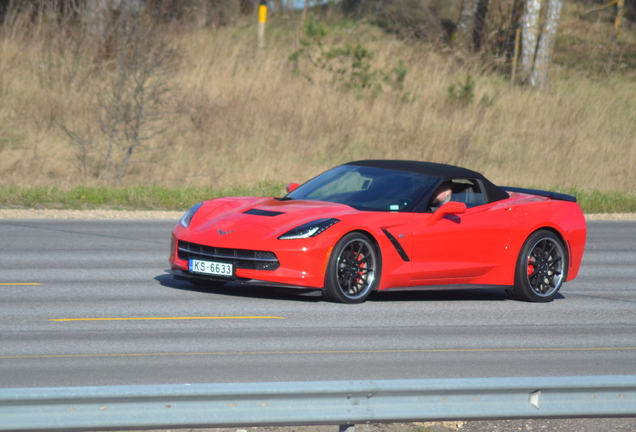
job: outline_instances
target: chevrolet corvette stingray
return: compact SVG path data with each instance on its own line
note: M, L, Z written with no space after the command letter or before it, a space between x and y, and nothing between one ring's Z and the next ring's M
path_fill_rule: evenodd
M292 183L287 186L287 195L276 198L250 197L229 197L213 199L197 204L187 211L173 229L169 261L173 277L199 285L233 283L293 289L300 293L318 292L332 302L361 303L374 291L474 288L502 288L514 299L546 303L556 296L563 283L577 277L586 241L586 222L574 196L547 191L497 186L478 173L464 168L428 162L391 160L362 160L338 166L300 185Z

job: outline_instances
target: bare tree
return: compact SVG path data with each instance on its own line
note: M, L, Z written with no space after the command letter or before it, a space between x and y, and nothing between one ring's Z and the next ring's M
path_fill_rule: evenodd
M157 27L136 9L123 9L116 21L116 30L114 34L115 60L116 66L112 80L103 88L98 97L102 113L100 121L101 130L108 140L104 156L103 168L100 176L104 181L110 177L114 161L118 164L116 182L120 185L127 172L134 157L137 153L158 150L151 145L153 139L165 130L160 126L168 114L164 107L164 100L172 89L171 80L176 68L177 53L174 48L170 48L168 42L159 32Z
M620 31L620 27L625 10L625 4L624 0L615 0L616 6L616 12L611 42L611 47L607 62L606 71L607 75L609 75L611 71L616 50Z
M612 68L620 32L621 23L625 13L625 0L613 0L602 6L588 10L587 13L596 12L609 7L615 6L616 10L612 35L611 38L611 46L606 65L606 73L609 77Z
M65 125L56 121L55 120L55 125L61 129L67 136L71 142L77 149L76 157L77 169L79 174L82 179L87 179L92 173L93 164L91 162L92 157L91 156L95 148L92 130L89 125L84 125L84 132L77 132L79 128L71 129Z
M307 13L309 8L309 4L310 0L304 0L304 4L302 12L300 18L299 22L296 28L296 46L298 47L300 44L300 40L302 31L305 24L306 16L307 18Z

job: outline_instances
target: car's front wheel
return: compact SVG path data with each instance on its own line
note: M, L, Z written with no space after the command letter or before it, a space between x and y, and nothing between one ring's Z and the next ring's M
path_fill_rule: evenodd
M520 252L517 262L513 295L521 300L536 302L547 302L552 300L557 294L563 283L567 279L568 256L562 241L552 231L540 230L531 235L524 244Z
M346 235L336 244L330 257L325 278L325 296L328 300L345 303L359 303L365 300L378 285L380 274L380 259L375 247L368 237L360 233L354 232Z

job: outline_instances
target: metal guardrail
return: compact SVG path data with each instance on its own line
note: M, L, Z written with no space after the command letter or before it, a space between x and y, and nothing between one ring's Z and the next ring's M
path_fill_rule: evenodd
M86 387L0 389L0 431L102 430L270 426L334 424L342 427L369 422L391 422L531 418L636 416L636 376L547 377L352 381L198 384Z

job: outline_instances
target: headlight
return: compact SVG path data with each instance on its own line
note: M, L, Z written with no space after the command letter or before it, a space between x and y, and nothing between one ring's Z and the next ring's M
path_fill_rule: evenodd
M192 218L196 212L202 205L204 203L198 203L189 209L182 217L179 222L179 223L182 227L186 228L188 227L190 223Z
M328 218L324 219L321 219L310 222L297 227L278 237L279 240L302 239L309 238L320 234L338 222L340 220L333 218Z

